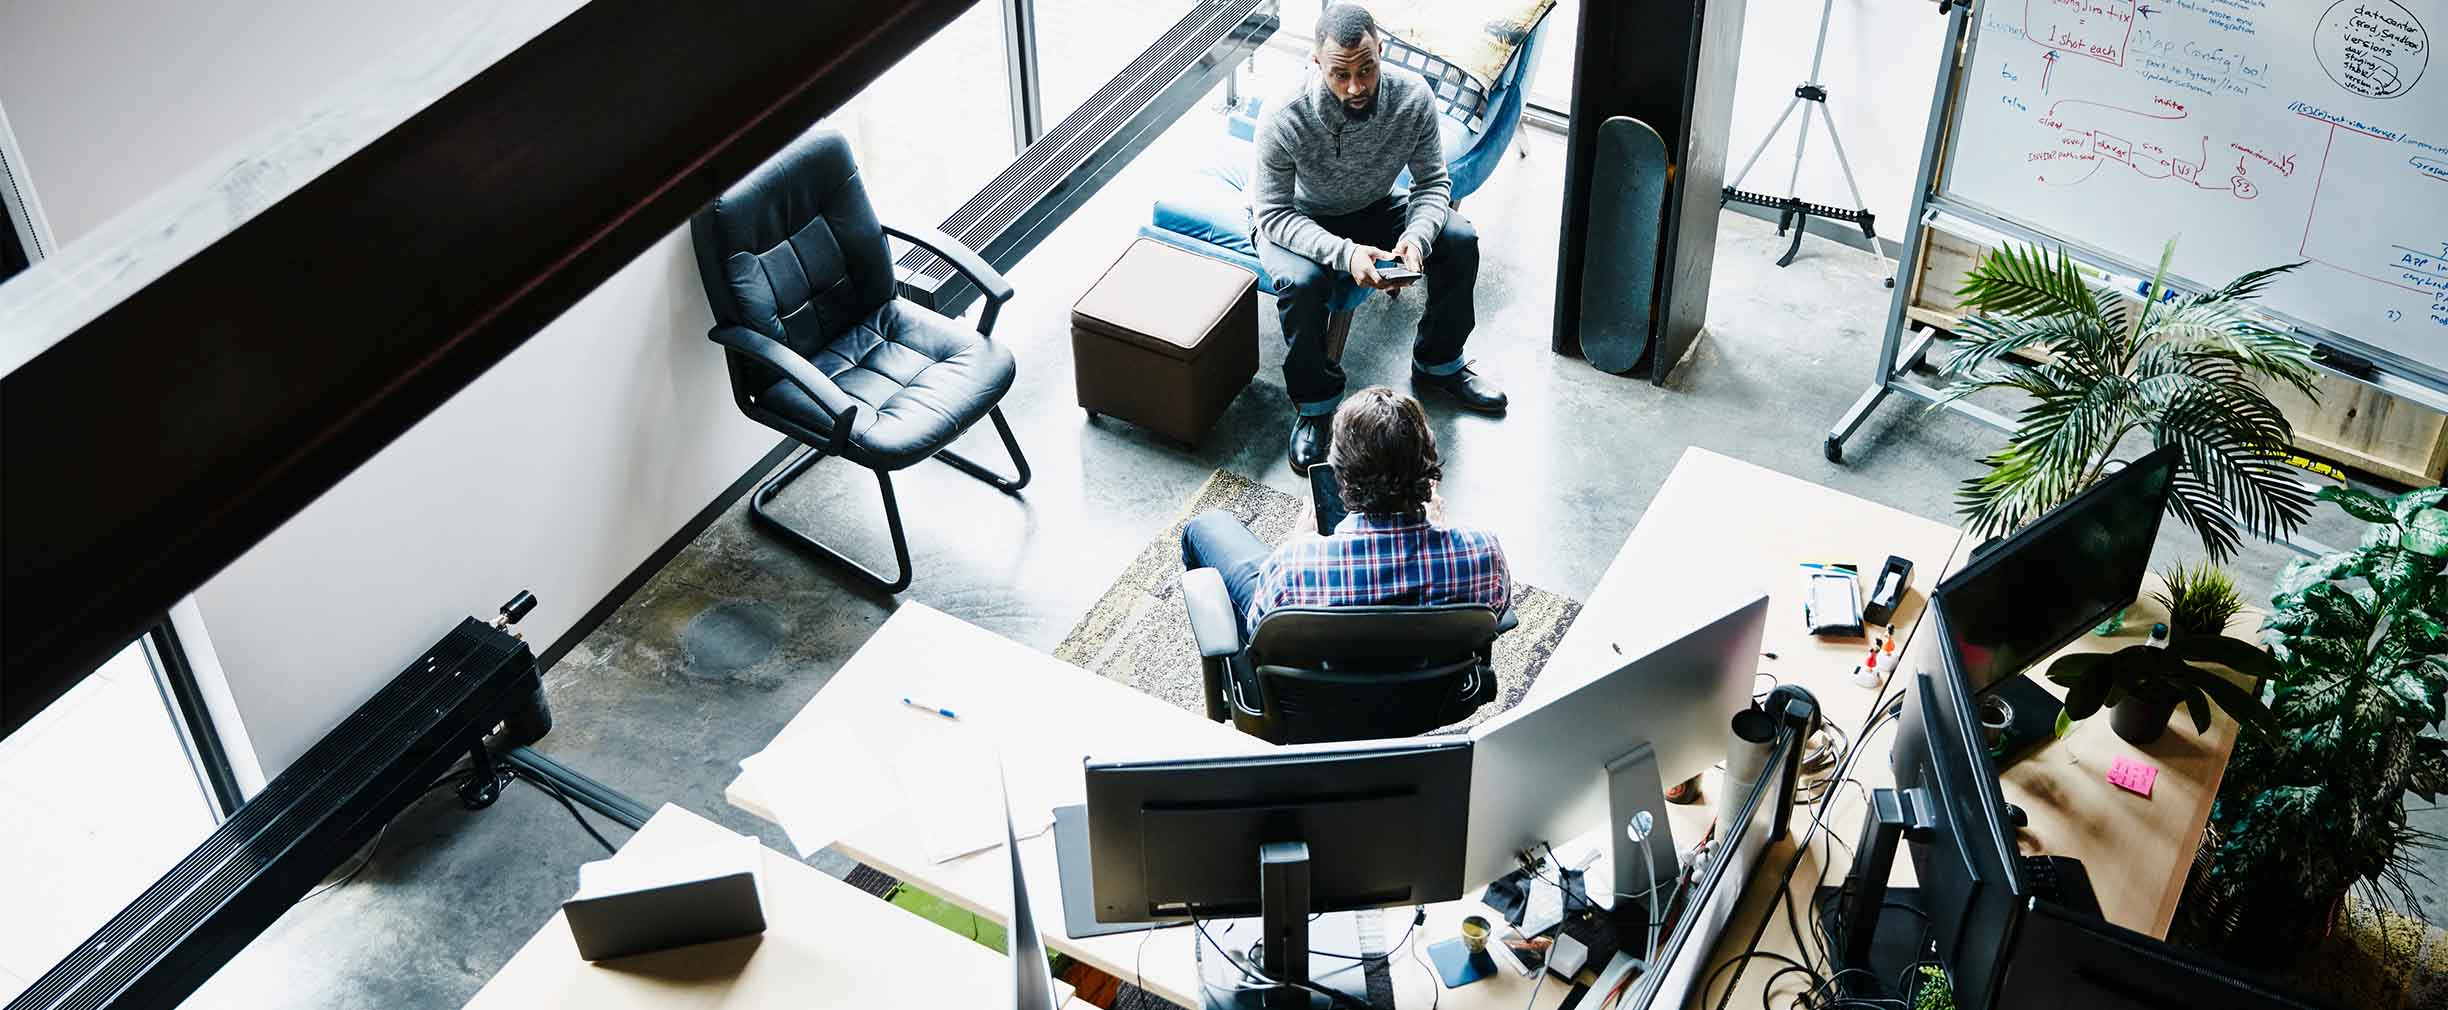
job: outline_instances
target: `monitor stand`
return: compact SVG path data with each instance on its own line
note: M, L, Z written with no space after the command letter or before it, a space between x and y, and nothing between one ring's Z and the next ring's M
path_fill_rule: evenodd
M1653 748L1645 742L1605 766L1608 779L1608 834L1612 844L1614 874L1612 907L1619 921L1639 921L1645 935L1653 890L1663 906L1680 871L1678 851L1668 819L1662 781Z
M1921 911L1918 888L1890 888L1888 884L1899 845L1908 838L1924 840L1936 828L1931 796L1927 789L1878 789L1871 792L1869 813L1850 873L1841 886L1820 887L1814 895L1814 912L1837 951L1835 966L1847 994L1862 999L1893 999L1901 996L1885 991L1891 980L1901 979L1909 966L1922 961L1927 938L1926 911L1921 919L1882 915L1882 908L1900 906Z
M1364 955L1356 913L1339 913L1310 918L1309 853L1305 842L1264 842L1259 853L1261 910L1256 971L1270 979L1344 993L1360 1005L1369 1005L1365 962L1313 955L1312 950ZM1207 935L1193 938L1200 948L1203 1010L1326 1010L1335 1004L1331 997L1295 986L1261 989L1236 966L1250 951L1251 939L1244 930L1230 927L1251 921L1245 920L1201 920Z

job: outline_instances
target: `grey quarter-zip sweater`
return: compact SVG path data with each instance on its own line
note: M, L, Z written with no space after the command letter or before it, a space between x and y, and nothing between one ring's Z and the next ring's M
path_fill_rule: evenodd
M1436 102L1426 84L1403 72L1382 72L1376 107L1367 119L1354 121L1313 69L1296 92L1272 104L1257 128L1254 209L1260 239L1338 271L1348 270L1354 242L1321 226L1316 218L1352 213L1386 197L1404 167L1412 174L1405 228L1400 237L1415 239L1423 255L1431 250L1450 213L1450 185L1438 131Z

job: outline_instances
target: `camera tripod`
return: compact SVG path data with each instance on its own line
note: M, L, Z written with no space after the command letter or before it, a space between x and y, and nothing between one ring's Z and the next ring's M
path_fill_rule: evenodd
M1810 216L1858 225L1875 253L1885 260L1875 229L1874 216L1861 196L1835 123L1826 106L1827 91L1820 79L1831 21L1834 0L1824 1L1808 80L1795 88L1793 96L1779 118L1722 192L1720 204L1739 203L1778 210L1779 235L1792 234L1792 244L1776 262L1779 267L1789 266L1797 255ZM1826 131L1856 209L1848 211L1799 199L1799 176L1810 137L1812 109L1825 121ZM1780 197L1741 190L1741 185L1797 110L1802 111L1787 195ZM1892 289L1895 282L1891 273L1885 284Z

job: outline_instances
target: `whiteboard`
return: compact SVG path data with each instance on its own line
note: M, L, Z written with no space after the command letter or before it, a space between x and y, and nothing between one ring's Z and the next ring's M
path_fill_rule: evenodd
M2114 257L2141 273L2156 265L2166 240L2179 238L2172 270L2188 287L2217 286L2248 270L2303 260L2309 265L2277 282L2261 299L2262 306L2361 352L2403 363L2448 383L2448 60L2432 51L2448 30L2448 0L1983 0L1975 7L1940 197Z

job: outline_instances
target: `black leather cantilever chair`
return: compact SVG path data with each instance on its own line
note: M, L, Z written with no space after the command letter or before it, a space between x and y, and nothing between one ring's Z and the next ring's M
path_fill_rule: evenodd
M890 474L934 456L1010 494L1027 485L1031 471L997 403L1014 382L1015 364L1009 351L988 338L1000 308L1014 293L1008 282L975 252L934 228L899 228L879 223L863 189L849 146L840 132L820 126L797 139L693 217L690 234L716 324L708 337L725 348L736 404L746 415L803 443L806 448L757 488L749 500L753 519L887 592L899 592L912 580L910 555ZM889 579L783 523L765 509L771 499L821 458L837 455L875 472L899 568ZM897 297L888 233L942 256L982 292L986 301L975 334L913 302ZM990 417L1016 467L1016 477L1006 479L946 449L962 432Z
M1388 606L1278 609L1266 614L1243 643L1231 600L1217 571L1201 568L1184 573L1185 598L1202 658L1208 718L1223 722L1228 716L1239 730L1274 743L1300 743L1408 737L1459 721L1496 697L1496 681L1490 659L1493 642L1517 623L1509 612L1501 616L1485 605Z

